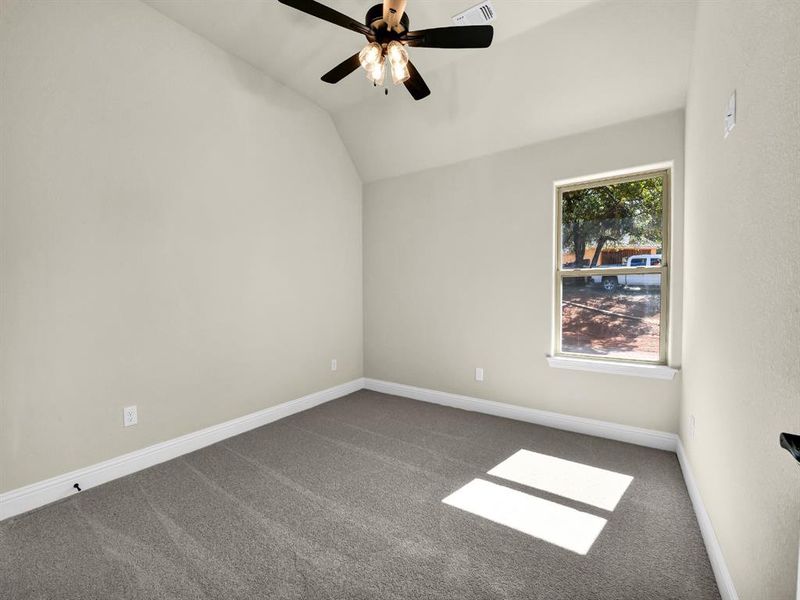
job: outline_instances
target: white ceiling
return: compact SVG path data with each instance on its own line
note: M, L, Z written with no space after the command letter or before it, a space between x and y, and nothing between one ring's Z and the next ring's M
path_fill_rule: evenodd
M295 90L330 112L363 180L370 181L454 162L684 106L694 25L695 0L493 0L497 14L493 47L479 50L410 49L412 59L433 92L428 98L415 103L402 86L389 88L389 97L370 86L360 69L335 86L320 82L321 75L363 46L365 40L357 34L296 11L273 0L143 0L156 9ZM408 9L412 29L451 25L451 17L478 0L409 0ZM373 0L327 0L326 4L360 21Z

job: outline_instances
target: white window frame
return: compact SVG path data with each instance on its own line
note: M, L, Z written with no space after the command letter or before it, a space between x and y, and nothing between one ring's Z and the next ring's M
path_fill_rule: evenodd
M670 266L671 189L672 177L671 167L661 167L654 169L645 169L627 172L622 175L604 176L556 185L555 194L555 245L555 284L553 356L550 360L551 366L558 366L559 360L565 367L570 363L586 363L586 370L596 370L590 365L598 363L638 366L666 366L669 362L669 322L670 286L669 282ZM565 192L650 178L661 176L663 181L662 192L662 257L660 266L605 268L564 268L562 257L563 248L562 207L562 197ZM661 274L661 300L659 330L659 358L655 360L601 356L583 353L562 351L562 279L574 277L588 277L594 275L619 275L621 274Z

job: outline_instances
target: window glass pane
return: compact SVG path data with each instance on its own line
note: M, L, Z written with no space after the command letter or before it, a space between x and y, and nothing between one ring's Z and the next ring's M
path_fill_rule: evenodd
M562 267L569 268L608 266L632 266L629 259L633 256L661 254L662 246L663 176L657 176L628 182L600 185L584 189L562 192L561 197L562 237ZM645 261L638 266L647 266Z
M600 357L653 361L659 361L661 293L661 275L647 273L630 275L562 278L562 352L577 353Z

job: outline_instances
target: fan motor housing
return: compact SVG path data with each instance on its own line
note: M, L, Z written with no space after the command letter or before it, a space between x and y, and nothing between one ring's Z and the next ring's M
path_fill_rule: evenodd
M367 11L365 19L365 24L373 30L377 31L377 27L372 25L375 23L383 19L383 4L376 4ZM408 14L404 12L400 20L400 25L405 31L409 31L409 19Z

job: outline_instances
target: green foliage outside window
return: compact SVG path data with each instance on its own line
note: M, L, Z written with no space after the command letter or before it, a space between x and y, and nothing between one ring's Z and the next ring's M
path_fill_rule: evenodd
M603 185L565 192L562 196L562 239L564 251L574 250L577 266L584 266L586 248L595 247L589 267L596 267L604 247L612 247L624 245L662 245L663 178L660 176L641 180Z

